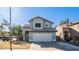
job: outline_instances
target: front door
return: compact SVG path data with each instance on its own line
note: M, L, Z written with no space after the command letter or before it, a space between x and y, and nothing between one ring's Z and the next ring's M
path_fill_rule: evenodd
M67 31L64 31L64 40L67 41L68 41L68 36Z
M29 40L29 32L27 30L25 33L25 39L27 43Z

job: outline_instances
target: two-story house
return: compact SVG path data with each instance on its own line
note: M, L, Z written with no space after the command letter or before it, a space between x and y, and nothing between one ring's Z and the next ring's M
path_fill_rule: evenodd
M23 28L23 40L27 41L36 42L49 42L56 41L56 34L55 36L56 31L52 26L53 22L50 21L41 17L37 16L38 17L35 17L30 20L29 19L29 24L24 25Z

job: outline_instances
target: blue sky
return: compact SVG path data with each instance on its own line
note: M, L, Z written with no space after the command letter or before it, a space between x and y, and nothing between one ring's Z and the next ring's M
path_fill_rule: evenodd
M58 25L62 19L63 21L64 19L65 18L69 18L71 22L74 22L79 21L79 8L77 7L70 7L72 8L68 7L14 7L16 8L12 7L12 24L18 24L23 25L29 22L27 21L36 16L40 16L44 18L54 22L54 26ZM6 8L4 7L5 8L0 7L0 24L4 18L5 19L8 21L9 21L9 9L7 6Z

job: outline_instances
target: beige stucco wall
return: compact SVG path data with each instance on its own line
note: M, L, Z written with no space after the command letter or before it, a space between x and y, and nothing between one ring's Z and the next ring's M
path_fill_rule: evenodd
M58 36L63 39L63 31L62 26L58 26L56 27L57 33L56 31L56 36Z
M56 36L60 36L60 33L62 33L62 27L61 26L57 26L56 31L57 29Z

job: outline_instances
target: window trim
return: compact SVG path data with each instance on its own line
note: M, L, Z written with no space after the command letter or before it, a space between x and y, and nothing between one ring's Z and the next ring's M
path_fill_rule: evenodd
M40 22L35 22L34 25L34 29L42 29L42 23ZM36 27L36 23L40 23L41 25L41 27Z

